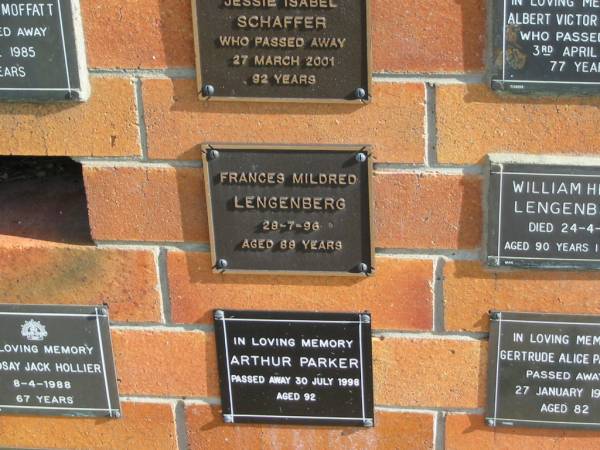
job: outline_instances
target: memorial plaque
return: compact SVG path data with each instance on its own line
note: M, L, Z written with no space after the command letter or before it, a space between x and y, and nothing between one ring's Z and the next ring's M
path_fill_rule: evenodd
M493 23L494 28L493 35L492 88L516 93L523 92L597 92L600 85L600 5L597 0L495 0Z
M488 196L487 265L494 266L570 269L600 269L600 166L545 164L536 164L492 161L490 165Z
M521 426L562 428L600 428L600 317L595 316L498 312L492 312L490 325L488 402L486 416L487 425Z
M121 417L111 346L108 312L104 307L44 306L24 305L0 305L0 414L32 414L66 416L94 416Z
M373 240L371 234L371 172L372 164L369 147L361 146L320 147L242 146L208 145L203 147L205 176L213 266L217 272L226 272L315 273L319 274L370 275L373 270Z
M226 311L216 310L215 324L221 385L222 408L225 422L257 422L291 424L362 426L374 426L370 314L245 311Z
M196 50L198 89L201 98L222 100L338 101L368 102L371 96L370 75L370 53L368 15L368 0L350 0L342 2L338 0L193 0Z
M89 85L81 20L78 0L48 0L44 2L33 2L20 0L0 1L0 99L33 101L40 100L86 100L89 95Z

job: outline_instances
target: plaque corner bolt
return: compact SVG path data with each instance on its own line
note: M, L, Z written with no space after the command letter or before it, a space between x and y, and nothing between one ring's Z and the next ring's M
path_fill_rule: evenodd
M368 154L365 152L361 151L357 153L356 152L355 158L357 162L361 163L366 162L368 158Z
M374 427L374 420L369 418L365 419L363 419L363 424L367 427Z
M207 154L209 160L214 160L218 158L219 156L219 151L215 149L210 149Z
M365 263L361 263L359 264L358 265L358 271L363 274L368 275L369 266Z
M364 323L371 323L371 316L368 314L361 314L360 317L361 322Z
M223 417L224 422L227 423L234 423L234 419L232 415L228 414L224 414Z
M214 94L215 93L215 89L213 85L209 84L205 84L202 89L202 95L204 95L206 97L212 97Z
M489 419L486 419L486 424L489 426L495 426L495 420L491 418L487 418Z
M500 313L495 311L491 311L490 314L490 319L493 320L499 320L500 318Z
M214 319L217 320L223 320L225 316L225 314L223 310L216 310L214 313Z
M365 89L361 87L359 87L355 89L354 94L355 98L359 99L360 100L365 100L367 97L367 93Z
M217 269L224 270L228 267L228 261L225 259L221 258L220 260L219 258L216 264Z
M113 412L111 412L111 416L118 419L119 418L121 418L121 412L117 410Z

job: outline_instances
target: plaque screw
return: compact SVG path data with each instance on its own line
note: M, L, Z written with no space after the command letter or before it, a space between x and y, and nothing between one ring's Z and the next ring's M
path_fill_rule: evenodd
M367 427L373 427L374 425L374 423L373 419L364 419L363 424Z
M486 424L489 426L495 426L495 420L490 418L488 419L486 419Z
M361 322L364 323L369 323L371 322L371 318L370 315L366 314L361 314Z
M234 420L232 415L226 414L223 417L224 422L227 423L234 423Z
M120 418L121 416L121 415L120 411L115 411L113 415L114 415L115 418Z
M223 320L225 316L224 311L222 310L216 310L214 313L214 319L217 320Z
M360 152L355 155L356 162L361 162L361 163L366 161L367 160L367 156L365 153L361 152Z
M500 314L497 312L491 312L490 315L491 320L499 320L500 318Z
M207 84L203 86L202 92L204 96L209 97L213 96L215 92L215 89L213 85Z
M218 269L222 269L223 270L227 268L228 266L228 261L225 259L219 259L216 265Z
M211 149L208 153L208 158L211 160L217 159L219 156L219 151L214 149Z
M366 263L360 263L358 266L358 268L359 272L363 273L367 273L368 269L368 267Z
M360 87L358 88L356 88L354 92L356 98L359 99L364 99L366 96L366 92L364 88Z

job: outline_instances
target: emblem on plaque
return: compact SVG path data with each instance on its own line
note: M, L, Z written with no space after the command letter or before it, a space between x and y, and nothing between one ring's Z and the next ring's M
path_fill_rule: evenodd
M21 335L30 341L43 341L48 335L45 326L41 324L41 322L32 319L25 322L21 327Z

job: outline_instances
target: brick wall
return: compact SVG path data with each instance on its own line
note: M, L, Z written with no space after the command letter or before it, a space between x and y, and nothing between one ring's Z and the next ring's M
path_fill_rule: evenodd
M117 420L0 416L0 447L185 449L242 448L431 449L512 448L529 444L546 449L600 448L598 437L587 432L495 430L483 426L487 360L487 312L489 308L590 313L600 313L595 289L600 282L589 273L487 272L478 261L482 232L482 156L491 152L600 154L599 99L536 99L496 97L483 83L486 9L484 0L372 0L374 77L374 101L367 106L296 104L201 103L196 99L190 0L81 0L92 83L92 98L85 104L52 105L0 104L0 155L64 155L77 158L83 166L93 246L62 244L56 240L0 235L0 301L13 303L110 304L113 340L124 418ZM375 153L376 276L359 281L344 278L219 276L211 272L199 143L205 142L372 143ZM373 312L376 427L372 429L312 427L225 425L221 421L211 309L228 308L352 311L367 309Z

